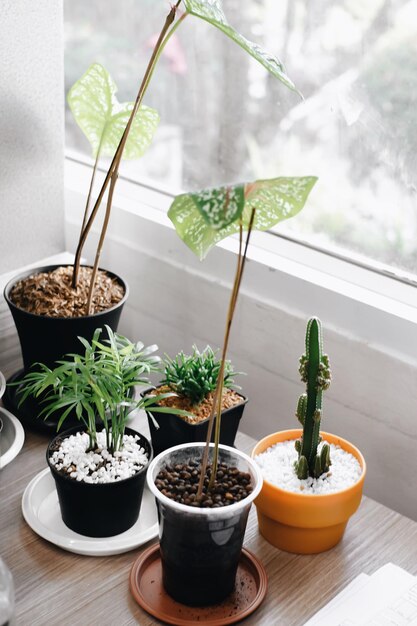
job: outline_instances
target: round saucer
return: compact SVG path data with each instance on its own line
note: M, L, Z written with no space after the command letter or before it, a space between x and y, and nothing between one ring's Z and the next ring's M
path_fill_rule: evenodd
M4 467L16 457L20 451L23 445L25 437L24 430L18 419L8 411L2 407L0 407L0 418L2 425L0 436L0 470Z
M154 498L146 486L144 490L139 518L135 525L125 532L112 537L94 538L81 535L69 529L64 523L62 519L54 480L48 467L34 477L25 489L22 500L22 513L29 526L40 536L50 542L68 551L83 555L98 556L107 556L127 552L140 546L157 536L158 532L157 512Z
M133 565L130 576L130 588L135 600L143 609L163 622L177 626L190 626L200 622L210 626L222 626L238 622L245 618L257 609L265 597L267 589L267 576L264 567L257 557L247 550L243 548L236 576L235 591L220 604L207 607L191 607L178 603L165 592L162 582L162 567L159 548L159 543L149 548L140 555Z

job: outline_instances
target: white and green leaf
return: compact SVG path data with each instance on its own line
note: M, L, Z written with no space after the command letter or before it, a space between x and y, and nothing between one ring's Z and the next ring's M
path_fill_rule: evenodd
M105 68L99 64L95 62L73 86L70 90L67 97L68 104L77 123L91 144L94 158L99 151L101 156L113 157L129 119L134 103L130 102L120 103L116 98L117 87L112 78ZM124 159L135 159L142 156L151 143L159 122L159 114L155 109L142 105L135 117L126 143L123 155Z
M170 218L179 236L194 253L202 260L216 243L229 236L239 232L241 220L244 231L248 229L252 208L256 210L253 229L263 231L271 228L278 223L295 215L303 208L311 190L318 178L311 176L305 177L282 177L233 186L223 187L217 190L206 190L196 193L181 194L175 198L168 212ZM223 215L229 217L227 206L218 206L216 202L207 203L207 198L222 198L225 205L226 199L244 187L243 205L239 205L240 211L236 208L233 219L222 219ZM224 189L229 189L229 196L225 193Z
M247 39L232 27L228 22L223 10L221 0L183 0L188 13L206 21L220 30L241 47L260 63L273 75L289 88L299 93L291 79L286 74L282 62L275 56L270 54L264 50L257 44Z

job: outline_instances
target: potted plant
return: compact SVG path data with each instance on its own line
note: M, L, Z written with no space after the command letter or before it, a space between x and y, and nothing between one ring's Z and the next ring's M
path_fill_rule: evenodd
M173 359L166 355L161 364L162 379L156 388L142 392L142 395L150 397L160 393L174 392L175 395L162 399L159 403L164 406L182 409L189 412L190 416L180 416L174 413L164 414L161 420L153 415L152 406L147 409L148 421L154 453L158 454L167 448L184 443L204 441L207 435L208 423L220 368L220 360L210 346L201 351L194 344L192 354L188 355L181 351ZM220 442L233 447L236 435L247 399L236 390L241 389L234 384L234 377L241 372L235 372L230 361L226 361L225 367L222 400L222 420L220 432Z
M220 445L222 398L231 328L246 261L252 228L266 229L300 211L316 181L314 177L299 178L280 178L217 188L178 196L171 205L168 213L179 235L200 258L204 258L210 248L223 238L235 232L239 234L239 242L236 269L229 304L219 369L208 423L206 443L184 444L164 451L154 459L148 471L147 479L150 488L156 496L160 520L160 543L164 589L176 600L188 604L210 605L219 602L227 596L233 588L244 536L246 521L252 500L261 489L261 480L255 464L245 455L229 447ZM214 443L210 443L215 422Z
M107 325L116 331L122 310L128 296L127 282L112 272L95 267L81 266L79 262L75 265L50 265L27 271L9 281L5 289L4 294L17 328L21 345L25 372L37 361L53 367L56 361L65 354L77 352L79 348L78 336L82 336L90 342L97 327ZM133 103L119 103L116 96L117 87L105 68L96 63L74 84L68 95L68 103L78 124L90 142L95 162L86 203L80 237L88 219L98 163L101 157L113 157L124 129L131 115ZM151 142L159 121L158 112L142 104L136 115L123 154L124 159L135 159L141 157Z
M152 356L158 346L144 347L142 343L134 343L106 327L108 339L100 341L101 329L96 329L91 343L80 337L84 350L83 355L70 355L53 369L42 364L39 369L28 373L22 381L22 402L26 397L44 395L42 415L46 417L59 410L58 431L72 412L82 424L54 437L47 447L46 460L55 481L63 521L71 529L83 535L94 537L112 536L124 532L138 520L147 467L152 459L152 446L143 435L126 426L130 413L135 409L148 407L149 399L134 400L132 392L135 385L149 383L148 375L157 369L160 357Z
M274 546L289 552L306 554L320 552L330 549L342 539L349 518L357 509L361 500L366 471L365 461L359 450L351 443L337 436L320 431L322 415L322 393L330 386L331 376L328 357L321 351L323 346L321 323L318 318L311 318L307 324L306 339L306 351L300 359L300 373L302 381L306 384L306 392L299 397L296 414L302 426L302 431L298 429L277 432L262 439L253 450L252 456L261 468L264 479L264 485L256 501L260 533Z
M21 341L25 370L35 362L42 362L51 366L64 354L78 350L77 337L82 336L91 341L95 327L107 323L116 331L119 316L127 295L127 283L113 274L98 268L112 209L112 203L122 158L135 158L142 155L151 142L159 120L158 112L143 105L143 100L157 64L168 41L187 16L193 16L209 23L220 30L260 63L274 76L288 87L295 90L293 83L286 75L280 61L238 33L227 21L222 9L220 0L177 0L168 13L156 43L134 102L120 104L116 98L116 85L103 67L94 63L69 92L69 105L78 123L92 145L95 161L81 229L73 266L39 268L14 278L6 287L5 296L15 321ZM107 192L106 208L93 266L80 267L82 250ZM98 161L104 155L111 156L111 163L91 210L90 209ZM108 308L113 315L109 318L104 317ZM180 13L181 4L185 11Z

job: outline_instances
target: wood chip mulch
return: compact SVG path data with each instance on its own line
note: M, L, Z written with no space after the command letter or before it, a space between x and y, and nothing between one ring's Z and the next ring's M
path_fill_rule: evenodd
M212 409L214 393L210 392L199 405L193 405L188 397L180 396L174 396L167 398L161 400L158 404L162 406L173 407L193 413L196 417L181 416L181 419L191 424L197 424L203 421L209 417ZM234 407L243 402L242 397L234 391L226 388L223 392L222 403L222 411ZM161 393L173 392L168 386L161 386L156 389L151 391L148 395L155 395Z
M63 266L52 271L34 274L16 283L10 293L10 299L17 307L31 313L49 317L81 317L86 315L86 306L92 269L85 267L80 267L78 288L74 290L71 285L73 266ZM122 286L117 280L112 278L105 272L100 270L97 275L94 294L92 312L97 313L108 309L116 305L124 297L124 290Z

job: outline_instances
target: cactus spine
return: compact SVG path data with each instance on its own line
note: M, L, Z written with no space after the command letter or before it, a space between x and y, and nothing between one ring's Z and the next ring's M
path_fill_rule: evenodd
M306 393L301 395L298 401L296 415L303 428L302 438L296 442L295 446L298 453L298 460L294 463L298 478L317 477L329 470L330 462L330 449L327 443L323 445L319 455L317 450L320 442L320 425L322 414L322 392L330 387L331 373L328 356L322 352L323 341L321 323L318 318L311 318L307 324L306 337L306 353L300 357L300 365L299 370L302 381L306 383Z

